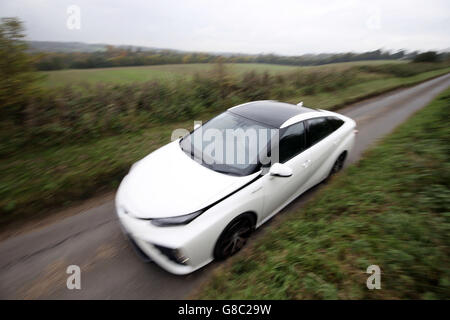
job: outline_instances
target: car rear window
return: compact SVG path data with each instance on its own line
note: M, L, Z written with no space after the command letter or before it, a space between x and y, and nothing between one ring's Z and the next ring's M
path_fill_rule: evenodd
M308 128L308 141L309 147L317 143L336 130L345 122L335 117L321 117L307 120Z

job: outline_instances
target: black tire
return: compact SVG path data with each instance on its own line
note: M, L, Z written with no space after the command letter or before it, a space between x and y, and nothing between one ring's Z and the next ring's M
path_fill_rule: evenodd
M244 245L246 244L247 240L254 229L254 217L250 214L244 214L232 220L224 230L220 236L215 246L214 251L214 256L216 260L223 260L233 255L237 252L241 250Z
M343 152L337 159L334 164L330 172L329 176L331 176L337 173L342 170L346 157L347 153L345 152Z

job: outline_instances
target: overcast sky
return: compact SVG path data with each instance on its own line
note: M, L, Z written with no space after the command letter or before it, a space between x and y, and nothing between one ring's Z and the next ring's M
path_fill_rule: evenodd
M91 43L121 44L178 49L194 51L259 53L273 53L291 55L309 53L353 51L358 52L379 49L415 49L422 50L450 48L450 0L404 1L395 0L381 1L369 1L343 0L339 1L263 0L159 0L0 0L0 17L15 16L24 20L29 40L62 41L77 41ZM72 4L80 9L80 28L77 29L77 11L67 11Z

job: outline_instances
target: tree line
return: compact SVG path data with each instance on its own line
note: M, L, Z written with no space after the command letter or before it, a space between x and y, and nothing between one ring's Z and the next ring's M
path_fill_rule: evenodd
M133 66L197 63L214 63L218 61L229 63L261 63L285 65L306 66L319 65L333 63L367 60L385 60L412 59L419 53L415 52L407 53L403 50L393 53L388 51L378 50L361 53L346 53L291 56L283 56L272 54L260 54L256 55L236 54L216 54L197 52L181 52L173 50L142 50L138 48L126 48L122 47L106 46L105 50L94 52L33 52L36 70L82 69Z

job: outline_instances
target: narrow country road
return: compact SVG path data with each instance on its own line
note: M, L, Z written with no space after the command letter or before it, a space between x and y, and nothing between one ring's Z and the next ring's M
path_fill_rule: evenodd
M190 275L184 276L171 275L153 264L146 264L141 261L122 234L115 215L113 201L101 205L32 231L9 238L0 243L0 299L178 299L185 298L197 288L219 263L214 263ZM350 106L338 111L357 121L359 132L354 150L350 156L348 163L354 163L373 142L389 133L412 114L427 104L439 93L450 86L450 73L410 88L398 90ZM67 290L66 285L67 276L66 268L70 265L78 265L81 269L81 290ZM316 191L312 190L284 209L282 215L300 207Z

